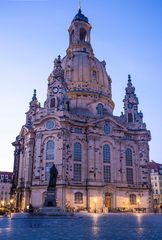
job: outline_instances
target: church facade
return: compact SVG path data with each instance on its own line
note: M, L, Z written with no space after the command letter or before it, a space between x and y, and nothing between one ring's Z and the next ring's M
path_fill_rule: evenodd
M50 169L54 163L58 171L57 182L57 205L64 209L87 210L93 212L111 211L122 210L120 211L143 209L147 211L151 211L151 197L149 173L147 167L149 160L149 147L148 143L151 139L150 132L146 129L146 125L143 121L143 113L138 111L138 99L135 93L135 89L132 84L130 75L128 75L128 82L125 90L124 107L124 112L119 116L113 116L114 103L112 99L111 86L112 81L106 70L106 65L105 61L99 61L94 55L90 40L91 25L80 9L69 26L69 45L64 58L59 57L54 60L54 69L48 78L47 97L42 107L38 102L35 89L26 117L26 123L22 127L20 132L15 141L12 143L15 148L14 155L14 171L12 193L16 202L16 206L20 209L26 209L29 204L36 208L42 207L46 194L49 178Z

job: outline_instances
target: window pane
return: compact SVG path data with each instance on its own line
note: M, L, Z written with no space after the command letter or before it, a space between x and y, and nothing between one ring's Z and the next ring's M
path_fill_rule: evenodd
M82 204L83 202L83 194L80 192L76 192L74 196L74 199L75 203L79 203Z
M49 180L50 174L50 168L51 168L53 164L51 161L50 163L46 163L45 168L45 179L48 180Z
M54 141L50 140L49 140L46 145L46 160L53 160L54 158Z
M77 142L78 143L74 143L74 161L81 161L81 144Z
M108 144L105 144L103 147L103 162L107 162L110 163L110 148Z
M52 98L50 103L50 107L53 108L55 107L55 100L56 99Z
M81 181L81 164L74 164L74 181Z
M97 79L97 74L95 70L93 70L92 73L92 79L95 80Z
M127 147L125 155L126 159L126 166L132 166L132 150L128 148Z
M108 166L104 165L104 170L103 168L104 176L104 181L110 183L111 181L111 171L110 166Z
M133 184L133 169L132 168L128 168L126 169L127 183L132 184Z
M136 195L134 194L130 194L130 204L136 204Z
M103 104L99 103L97 106L97 114L101 116L103 115L103 113L104 109Z
M74 132L76 133L80 133L78 134L82 133L82 128L74 128Z
M105 123L104 128L104 132L107 136L110 132L110 127L108 123Z
M132 113L128 113L128 122L133 122L133 118Z

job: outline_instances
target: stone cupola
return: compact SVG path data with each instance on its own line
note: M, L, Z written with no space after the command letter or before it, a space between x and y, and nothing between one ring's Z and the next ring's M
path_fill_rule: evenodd
M97 108L97 104L102 104L104 110L110 114L112 114L114 107L114 102L112 101L111 84L111 79L106 70L106 61L99 61L94 55L90 40L91 26L87 18L82 12L80 8L78 12L74 17L68 30L69 32L69 45L67 50L67 54L62 60L62 66L64 70L64 78L67 84L67 94L70 100L70 109L77 109L81 108L89 111L95 113Z
M123 99L124 105L124 113L126 120L126 122L131 124L134 123L142 124L143 122L143 115L141 111L139 112L138 113L138 108L139 102L135 92L135 88L132 84L131 77L130 73L128 76L128 80L127 87L125 89L126 92L124 100Z
M82 52L87 52L93 55L93 50L90 43L90 32L92 27L91 26L88 21L88 18L83 15L81 11L81 9L79 9L78 13L77 13L72 21L70 26L68 30L69 32L69 46L67 50L67 54L71 54L75 52L81 51Z

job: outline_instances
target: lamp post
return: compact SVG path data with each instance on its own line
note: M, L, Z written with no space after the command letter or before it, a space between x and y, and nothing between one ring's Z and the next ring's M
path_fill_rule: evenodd
M3 199L1 202L1 207L5 207L4 206L5 203Z
M11 212L14 211L14 199L11 198L9 202L10 204L10 210Z
M139 208L140 200L138 197L137 200L138 211L139 213Z
M97 198L95 196L94 200L94 204L95 206L94 211L96 214L96 208Z

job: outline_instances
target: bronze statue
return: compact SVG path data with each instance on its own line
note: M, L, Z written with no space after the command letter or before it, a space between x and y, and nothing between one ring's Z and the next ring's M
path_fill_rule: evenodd
M55 164L53 164L53 165L50 169L50 177L49 182L48 189L51 188L55 188L56 186L56 184L58 172L55 166Z

